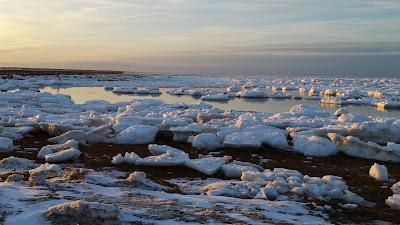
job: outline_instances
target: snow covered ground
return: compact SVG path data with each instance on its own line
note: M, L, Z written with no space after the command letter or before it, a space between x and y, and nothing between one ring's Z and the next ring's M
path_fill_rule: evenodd
M309 157L352 157L368 160L371 165L376 161L369 174L386 187L399 181L400 175L383 166L400 163L400 109L400 79L362 79L239 77L164 76L38 76L34 77L15 77L0 80L0 154L0 220L7 224L33 224L78 222L95 224L106 220L108 224L153 223L241 223L256 224L265 223L320 224L331 223L332 201L341 206L342 210L355 210L359 208L372 208L384 202L372 202L355 192L356 188L348 185L344 178L328 174L317 177L308 175L297 169L277 168L266 169L262 163L257 164L227 155L217 156L218 152L227 149L238 152L249 149L256 155L267 147L290 157L299 154ZM297 104L283 112L253 111L246 108L238 110L224 110L214 106L237 98L254 99L302 99L336 107L358 105L383 109L391 108L392 116L367 116L343 107L333 112L317 105ZM126 101L111 101L99 98L77 104L69 95L40 92L45 87L61 88L88 87L101 87L111 93L141 95L142 99L133 99L128 95ZM190 180L184 176L178 180L155 180L138 171L117 171L120 165L147 168L178 167L183 170L196 171L209 179ZM125 154L100 153L115 167L90 169L85 164L89 159L86 147L99 145L116 146L133 146ZM160 88L170 88L168 95L197 97L197 102L167 102L160 99ZM155 144L159 135L170 136L170 143L182 143L191 150ZM387 210L396 210L400 204L395 184L392 189L394 194L386 200ZM46 134L46 141L30 146L20 146L24 139ZM134 146L149 145L146 155L138 154ZM198 150L208 155L193 154Z

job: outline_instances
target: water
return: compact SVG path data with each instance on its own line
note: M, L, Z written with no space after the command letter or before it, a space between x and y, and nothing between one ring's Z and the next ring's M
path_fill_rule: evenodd
M176 96L165 93L170 89L160 89L163 94L157 95L122 95L116 94L110 91L106 91L103 87L74 87L55 89L47 87L40 90L43 92L55 93L70 95L72 100L76 103L79 104L85 103L86 101L99 99L114 103L122 101L131 101L134 99L158 99L168 103L184 103L191 104L201 102L200 98L195 98L191 96ZM318 100L288 99L276 99L272 98L260 99L234 98L226 102L204 101L216 107L225 110L240 110L264 112L264 111L277 113L289 111L292 106L299 104L309 105L317 107L323 107L326 111L333 112L335 111L340 107L331 105L321 105ZM400 110L386 110L367 105L349 105L342 108L347 108L352 112L358 113L370 116L391 117L400 117ZM288 91L289 94L298 94L298 91Z

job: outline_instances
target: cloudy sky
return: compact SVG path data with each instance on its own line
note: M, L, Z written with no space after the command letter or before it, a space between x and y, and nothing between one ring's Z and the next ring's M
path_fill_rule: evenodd
M46 0L0 0L0 66L26 66L113 69L136 71L178 73L271 74L308 74L333 75L337 74L400 75L400 1L369 0L230 0Z

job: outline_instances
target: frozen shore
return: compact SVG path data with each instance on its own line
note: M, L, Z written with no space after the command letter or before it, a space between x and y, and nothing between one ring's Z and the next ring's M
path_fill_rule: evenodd
M232 98L292 98L285 90L294 90L306 98L319 98L322 104L344 105L355 104L396 108L400 100L400 80L393 79L267 78L172 76L150 76L140 77L118 76L90 77L76 76L42 77L15 77L0 81L0 156L0 200L0 220L7 224L20 224L28 221L32 224L72 222L93 223L103 220L111 224L148 223L197 223L206 221L212 223L257 223L322 224L340 222L360 222L357 213L374 212L379 206L385 213L371 213L367 221L383 220L399 223L394 216L400 204L396 186L390 187L400 180L400 111L398 117L386 117L366 116L341 108L332 114L322 108L298 104L286 112L255 112L244 110L225 111L212 106L208 101L226 101ZM77 104L67 95L38 92L42 87L86 87L95 86L121 93L157 94L162 87L175 88L169 94L199 96L202 102L195 104L176 103L170 104L154 99L144 99L112 103L100 99ZM388 166L388 174L381 180L382 167L375 169L370 178L368 171L375 161ZM377 191L385 194L377 197L372 194ZM267 93L266 88L274 89L274 94ZM215 91L213 86L226 91ZM157 209L159 214L149 213Z

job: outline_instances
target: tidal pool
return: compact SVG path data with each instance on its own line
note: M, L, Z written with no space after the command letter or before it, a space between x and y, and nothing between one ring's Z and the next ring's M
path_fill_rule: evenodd
M191 104L201 102L202 99L184 95L182 96L171 95L167 93L168 88L163 88L159 89L163 92L159 95L136 95L138 94L126 95L116 94L111 91L107 91L102 87L72 87L55 89L46 86L39 91L57 94L55 93L70 95L73 101L78 104L84 103L90 100L105 100L111 103L114 103L122 101L131 101L134 99L158 99L163 101L166 103L184 103ZM324 105L320 104L319 100L289 99L264 98L262 99L238 98L233 98L226 102L208 101L202 101L224 110L239 110L263 112L272 112L276 113L289 111L292 106L299 104L309 105L323 108L327 111L332 112L336 111L340 107L335 105ZM400 110L392 109L382 109L367 105L347 105L342 107L350 110L351 112L358 113L370 116L391 117L400 117ZM286 92L292 94L299 93L297 91Z

